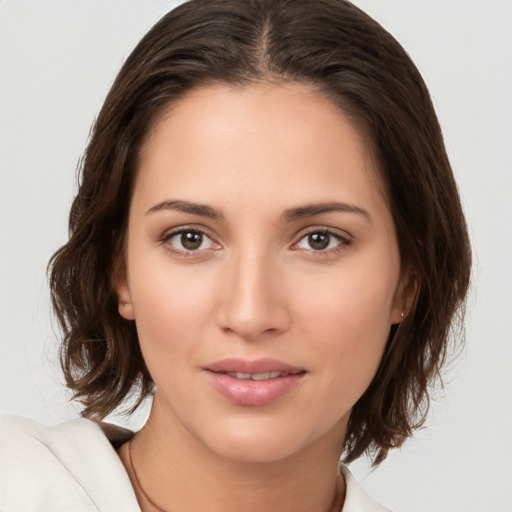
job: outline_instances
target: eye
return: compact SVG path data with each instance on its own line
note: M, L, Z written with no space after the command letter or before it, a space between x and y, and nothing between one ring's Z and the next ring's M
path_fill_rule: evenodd
M173 232L166 236L165 236L163 241L170 246L174 250L180 252L192 252L220 248L219 244L215 242L207 235L203 231L192 229L184 229L182 230Z
M301 249L318 252L326 252L332 249L335 249L343 245L348 245L350 241L340 235L328 230L316 230L308 233L299 240L293 247L295 249Z

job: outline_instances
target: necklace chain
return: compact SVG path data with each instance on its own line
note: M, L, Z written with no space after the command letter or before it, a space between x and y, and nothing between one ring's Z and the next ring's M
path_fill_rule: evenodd
M132 460L131 449L131 445L132 439L128 443L128 453L129 463L136 483L141 492L147 501L159 512L170 512L158 506L148 495L142 486L136 472L135 467ZM338 510L338 506L343 506L345 490L345 484L343 487L343 492L337 491L337 495L334 502L335 510L336 511ZM340 512L343 510L339 508Z
M158 506L148 495L145 491L140 482L136 472L135 467L132 460L131 449L131 445L132 439L128 443L128 454L130 466L136 483L138 487L146 499L154 508L160 512L169 512L164 509Z

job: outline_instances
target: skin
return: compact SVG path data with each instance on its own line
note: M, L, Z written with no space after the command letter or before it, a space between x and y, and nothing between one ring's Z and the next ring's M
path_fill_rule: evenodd
M334 105L303 85L287 83L234 88L221 86L198 89L171 107L155 126L144 145L130 210L124 262L116 283L120 315L136 322L143 354L157 389L149 421L132 441L131 452L140 485L158 506L177 512L184 510L221 511L322 511L340 509L344 484L337 471L351 409L369 385L379 365L392 323L399 323L407 307L394 224L362 136ZM229 356L251 361L266 356L305 370L299 384L271 404L256 407L236 404L219 394L205 374L204 367ZM209 206L218 218L182 211L168 205L171 200ZM335 202L350 205L349 209L307 212L298 217L296 208ZM125 444L120 450L143 510L153 510L134 479ZM182 244L184 231L203 238L197 251ZM327 238L327 248L312 245L311 234Z

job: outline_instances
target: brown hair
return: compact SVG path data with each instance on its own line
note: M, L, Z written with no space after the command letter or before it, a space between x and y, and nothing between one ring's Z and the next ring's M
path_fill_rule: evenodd
M140 351L135 325L118 315L118 301L112 285L115 261L121 251L139 149L162 110L196 87L217 83L242 85L266 81L295 81L308 84L335 102L367 135L386 190L387 199L396 226L402 265L412 269L418 287L414 307L398 329L393 326L381 365L370 386L352 410L345 446L345 461L349 462L367 452L377 465L385 458L389 449L401 445L424 420L428 405L428 386L435 380L445 359L452 322L461 327L463 306L470 275L470 250L464 217L437 119L426 87L416 67L396 40L366 14L345 0L189 0L166 15L148 32L128 58L112 86L96 122L81 166L80 185L69 216L70 241L55 253L49 265L53 307L65 335L60 356L67 384L85 406L84 414L104 416L119 406L132 390L142 399L151 391L152 382Z

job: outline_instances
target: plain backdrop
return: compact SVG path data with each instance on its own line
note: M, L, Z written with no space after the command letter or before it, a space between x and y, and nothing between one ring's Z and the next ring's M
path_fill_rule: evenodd
M359 0L354 2L382 23L404 46L418 65L431 91L444 133L469 223L474 252L474 274L467 318L467 348L447 372L445 390L438 392L426 427L372 473L364 459L352 465L352 470L377 499L397 512L512 512L512 337L510 333L512 280L512 1L506 0ZM50 255L66 240L67 216L75 188L75 168L87 140L88 132L117 70L141 36L176 2L151 0L0 0L0 411L24 415L49 425L78 415L78 406L69 403L57 362L58 337L52 331L45 268ZM133 428L140 426L147 411L147 406L128 423Z

